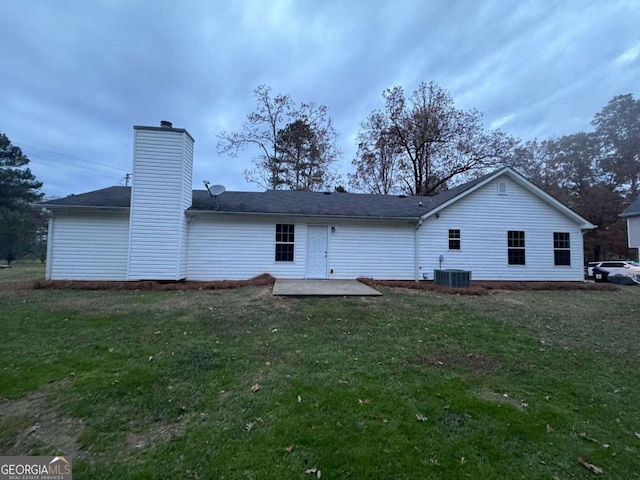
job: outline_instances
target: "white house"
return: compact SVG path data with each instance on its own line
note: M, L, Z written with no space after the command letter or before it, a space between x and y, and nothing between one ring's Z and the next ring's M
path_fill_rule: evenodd
M404 196L295 191L230 192L212 198L207 190L192 191L193 139L187 131L163 122L161 127L134 126L133 187L116 186L42 203L51 211L46 274L47 279L108 280L202 280L247 279L266 272L278 278L302 279L307 278L349 279L368 277L379 279L432 279L434 268L471 270L474 280L496 280L583 281L583 231L596 227L510 168L504 168L433 197Z
M628 239L628 244L629 248L639 249L639 260L640 258L640 197L638 197L625 211L620 214L620 217L626 218Z

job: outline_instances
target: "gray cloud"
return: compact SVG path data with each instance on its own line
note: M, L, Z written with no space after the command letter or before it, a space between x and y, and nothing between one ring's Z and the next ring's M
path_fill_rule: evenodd
M4 5L0 26L2 57L0 129L29 155L33 172L43 181L46 194L61 196L120 183L131 167L132 125L156 125L163 118L189 130L196 139L195 187L205 178L238 191L257 188L245 182L241 172L250 165L250 152L238 160L216 154L217 132L237 129L254 107L253 88L268 83L276 93L289 93L295 100L326 104L339 136L344 174L349 171L359 124L371 110L383 106L382 91L397 84L410 93L421 81L434 81L450 91L459 107L483 111L487 127L498 127L521 138L546 137L590 129L590 120L615 94L636 93L640 71L640 4L622 1L595 2L483 1L296 1L180 2L158 1L47 2L24 0Z

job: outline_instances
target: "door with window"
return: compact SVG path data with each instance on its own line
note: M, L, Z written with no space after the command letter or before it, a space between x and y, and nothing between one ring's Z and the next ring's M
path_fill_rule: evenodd
M327 226L311 225L307 227L307 244L306 267L306 278L319 279L326 279L328 268L328 230Z

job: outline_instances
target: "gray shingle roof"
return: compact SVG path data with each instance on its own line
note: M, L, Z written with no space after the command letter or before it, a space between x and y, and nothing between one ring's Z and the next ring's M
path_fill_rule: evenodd
M625 217L640 216L640 197L638 197L629 207L620 214L621 217Z
M277 214L307 216L354 217L376 219L400 219L407 218L416 219L470 189L497 172L492 173L451 189L433 197L359 194L332 192L328 194L321 192L295 191L237 192L229 191L214 199L204 190L193 190L192 205L187 211L192 214L204 212L250 214ZM131 187L115 186L99 190L44 202L40 205L51 208L78 207L91 208L128 208L130 204Z
M207 191L193 191L193 204L187 212L212 211L227 213L286 214L290 215L329 216L375 218L417 218L428 210L429 197L405 197L377 195L355 194L332 192L328 194L320 192L296 191L236 192L227 192L215 199L209 196Z
M107 208L130 208L130 187L116 186L106 188L81 194L73 195L40 203L43 207L74 207Z

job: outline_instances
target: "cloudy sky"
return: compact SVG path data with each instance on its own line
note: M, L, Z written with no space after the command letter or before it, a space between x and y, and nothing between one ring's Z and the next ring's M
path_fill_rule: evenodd
M458 107L483 111L486 128L500 128L522 139L545 138L591 129L591 118L615 95L631 93L640 96L640 0L388 0L227 0L91 0L17 0L4 3L0 20L0 129L30 157L32 170L48 196L64 196L124 183L125 174L131 171L133 125L158 125L164 118L189 131L195 139L194 188L201 188L204 178L233 190L258 190L246 182L241 172L250 165L251 151L236 159L216 153L217 134L222 130L236 131L255 106L253 91L260 84L270 85L274 93L288 94L297 102L325 104L338 132L342 174L350 172L359 125L373 109L383 107L382 91L397 84L410 94L420 82L434 81L450 92Z

